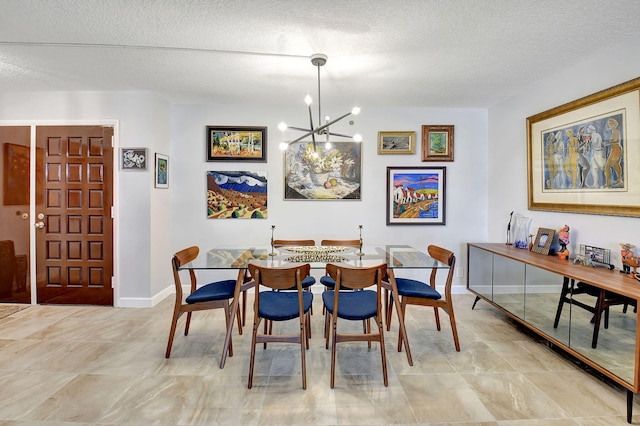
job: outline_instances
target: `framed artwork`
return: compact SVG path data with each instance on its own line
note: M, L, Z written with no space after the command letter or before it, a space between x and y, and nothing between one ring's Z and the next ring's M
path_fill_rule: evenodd
M445 225L446 185L446 167L387 167L387 200L386 207L387 225Z
M333 142L329 144L306 142L289 143L284 155L284 200L361 200L361 154L362 144L358 142Z
M210 162L219 161L245 161L266 162L267 142L267 127L254 127L210 126L206 126L206 161Z
M454 125L422 125L422 162L433 161L454 161Z
M378 154L414 154L415 150L415 132L409 131L380 131L378 134Z
M169 188L169 183L168 179L169 177L169 160L168 156L162 154L156 153L155 156L155 188Z
M134 170L138 171L147 170L147 155L148 151L147 148L121 148L121 168L124 170Z
M530 210L538 210L628 216L640 216L640 122L640 78L638 78L527 118L528 170L528 206Z
M555 230L547 228L539 228L534 242L532 246L531 251L539 254L548 255L555 236Z
M208 171L206 175L207 179L207 219L264 219L268 217L267 210L267 172L238 171Z

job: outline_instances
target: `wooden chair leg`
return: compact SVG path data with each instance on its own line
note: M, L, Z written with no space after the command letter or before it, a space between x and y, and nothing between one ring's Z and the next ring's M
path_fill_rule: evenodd
M394 305L393 294L392 292L389 292L388 307L386 310L386 327L387 331L390 331L392 317L393 305Z
M186 319L184 335L187 336L189 331L190 324L192 312L188 312L187 315Z
M451 303L450 302L447 312L449 316L451 325L454 342L455 347L457 352L460 352L460 347L455 318L453 307Z
M376 319L376 321L378 328L379 337L381 352L382 364L384 383L385 386L388 386L388 376L387 367L386 354L384 338L384 333L383 329L382 316L379 314Z
M336 352L337 328L336 322L337 316L335 316L332 320L331 332L332 336L331 370L330 384L330 388L333 389L335 381L335 374Z
M178 320L180 316L180 312L174 311L174 314L172 320L169 337L165 355L166 358L169 358L170 356L171 351L177 325Z
M308 349L308 338L306 331L306 314L300 317L300 341L301 355L302 377L302 385L303 389L306 389L306 349ZM305 342L307 343L305 348Z
M224 307L225 317L225 330L228 329L231 318L230 306L228 302L227 302ZM228 350L228 356L231 357L233 356L233 352L232 341L230 337L229 341Z
M401 300L400 307L400 311L399 313L402 317L404 322L407 303L406 305L406 299L405 301L403 297ZM399 330L398 335L398 343L397 347L399 353L402 351L403 341L401 332Z
M435 307L434 305L434 309L435 319L438 332L439 331L441 330L440 318L439 315L438 307Z
M252 335L251 352L250 357L250 366L248 378L248 388L250 389L252 388L254 369L255 358L257 333L259 325L258 321L254 320L253 330Z

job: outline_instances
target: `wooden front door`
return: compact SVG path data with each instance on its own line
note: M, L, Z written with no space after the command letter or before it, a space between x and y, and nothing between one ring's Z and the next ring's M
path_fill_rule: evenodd
M113 128L98 126L38 126L36 130L37 158L42 152L43 176L36 183L36 263L37 303L113 305L112 277L113 273L113 229L112 222L113 188L113 151L112 144Z

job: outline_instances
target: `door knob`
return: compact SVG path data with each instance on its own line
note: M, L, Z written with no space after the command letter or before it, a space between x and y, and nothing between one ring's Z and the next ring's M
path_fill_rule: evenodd
M35 227L40 229L44 228L45 225L44 222L40 221L41 222L36 222L34 225Z

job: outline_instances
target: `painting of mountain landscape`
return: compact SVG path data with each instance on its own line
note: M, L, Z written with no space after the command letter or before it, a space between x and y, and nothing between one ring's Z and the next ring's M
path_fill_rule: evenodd
M216 219L236 218L241 219L267 219L267 172L231 171L207 171L207 218Z

